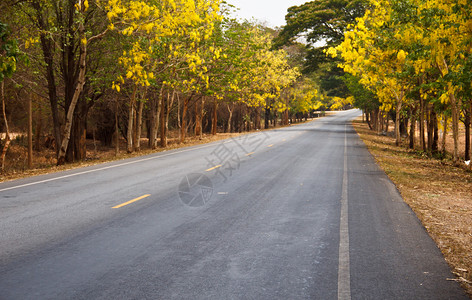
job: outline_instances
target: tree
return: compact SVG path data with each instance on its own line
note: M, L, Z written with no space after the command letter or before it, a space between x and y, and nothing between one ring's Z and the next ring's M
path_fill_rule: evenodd
M14 8L18 12L18 17L25 21L25 33L26 37L25 47L33 47L38 43L42 53L41 62L34 60L37 68L42 69L47 83L57 155L57 163L62 164L67 160L73 159L73 155L67 155L71 153L70 140L75 140L73 125L77 118L76 107L80 99L86 99L83 90L87 80L86 66L88 54L87 47L103 37L108 29L99 26L99 20L101 10L97 7L96 2L89 3L89 0L46 1L32 0L15 2ZM64 106L64 125L61 131L60 108Z
M372 129L377 129L377 123L370 122L377 117L380 106L380 103L378 98L375 93L368 89L363 86L360 82L360 78L357 76L353 76L352 74L346 73L344 76L344 81L348 89L350 94L353 98L353 106L359 108L363 110L366 116L366 120L371 130Z
M16 40L11 38L11 33L7 25L7 24L0 23L0 81L4 82L3 81L6 77L10 77L16 70L17 60L20 52Z
M220 0L214 0L184 1L175 3L174 1L152 2L136 0L125 3L117 1L109 1L107 7L109 11L108 16L112 29L116 29L123 35L136 37L131 50L124 52L120 61L124 68L124 74L119 78L122 83L125 77L136 85L147 86L160 84L167 89L179 89L184 92L189 92L193 96L199 89L199 82L208 82L208 77L205 73L204 63L201 45L210 38L216 22L220 19L219 12ZM135 98L135 93L133 89L130 107L128 132L128 152L132 151L131 137ZM186 117L190 97L184 100L181 138L185 139ZM161 118L161 143L165 147L165 131L163 125L167 122ZM166 99L161 92L161 113L168 106ZM114 88L120 91L120 83L113 83ZM166 113L160 116L167 117Z
M454 143L453 160L459 162L458 150L458 125L463 98L470 99L470 95L467 91L470 85L470 79L467 75L470 71L470 43L472 32L470 26L471 12L465 1L451 2L446 0L422 1L417 0L387 1L371 1L372 6L363 17L358 19L354 27L345 33L345 41L336 48L341 54L345 62L343 66L345 71L361 77L360 82L375 92L384 106L389 103L389 98L395 100L396 122L405 103L414 108L418 106L414 101L420 101L420 126L424 126L424 110L430 108L428 132L429 131L428 148L434 148L437 128L436 110L445 106L451 108ZM407 99L413 94L408 91L419 93L418 99ZM335 57L337 51L332 48L328 51ZM399 136L397 131L397 144L399 141Z
M322 101L322 96L319 91L315 88L316 84L311 78L307 77L301 77L289 88L283 93L286 100L285 105L281 107L281 111L285 112L285 124L288 125L289 117L291 120L293 116L301 115L306 117L312 112L319 109L325 105Z
M319 0L311 1L299 6L290 7L286 16L287 23L275 39L275 46L279 47L299 44L302 40L306 45L306 54L302 71L304 74L317 73L320 87L327 92L329 96L347 97L347 90L342 79L343 71L337 67L339 60L328 57L323 53L325 49L339 45L344 40L344 32L347 28L348 24L353 24L357 18L362 17L367 6L368 1L362 0L331 0L325 1Z
M4 82L5 78L10 77L16 70L17 59L20 53L16 40L11 38L11 35L7 25L0 22L0 96L2 104L2 109L3 117L5 125L5 144L4 144L1 156L2 162L2 171L4 170L5 164L5 157L11 141L8 122L6 113L5 102Z
M410 78L404 74L408 69L408 65L406 59L407 54L403 48L405 46L395 41L396 37L392 34L395 23L389 17L390 13L389 6L383 6L378 4L373 11L368 10L364 16L358 19L356 24L352 30L345 33L345 39L340 45L335 48L330 48L329 53L334 57L338 56L336 51L339 51L344 61L343 65L344 71L350 73L355 76L360 76L360 82L377 94L386 111L390 111L389 107L394 108L396 114L395 123L395 128L396 144L400 145L401 141L400 130L400 113L403 107L405 100L405 95L411 87Z

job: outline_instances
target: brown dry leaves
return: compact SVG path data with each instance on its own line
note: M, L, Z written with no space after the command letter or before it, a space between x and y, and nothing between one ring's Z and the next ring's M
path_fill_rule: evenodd
M464 168L454 167L451 162L438 160L420 156L417 152L410 151L404 147L395 147L393 138L377 135L368 129L367 125L355 120L354 126L361 137L378 163L396 185L401 193L406 203L412 208L442 252L457 278L452 280L458 280L471 296L472 294L472 173Z

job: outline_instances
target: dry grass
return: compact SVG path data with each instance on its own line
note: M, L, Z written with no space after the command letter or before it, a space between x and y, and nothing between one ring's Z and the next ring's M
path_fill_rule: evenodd
M377 162L398 188L407 204L412 208L442 252L456 278L472 297L472 172L464 168L454 167L450 161L432 159L403 147L396 147L392 137L380 136L369 130L367 125L355 120L354 127L367 146Z

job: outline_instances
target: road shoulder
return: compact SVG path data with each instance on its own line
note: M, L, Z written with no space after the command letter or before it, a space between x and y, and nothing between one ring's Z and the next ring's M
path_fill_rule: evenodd
M472 253L471 249L472 241L472 200L471 196L472 186L472 174L465 170L455 167L450 163L424 157L403 147L396 147L391 137L380 136L369 130L367 124L354 120L353 126L374 157L377 163L395 184L407 204L411 207L441 251L456 277L448 279L460 282L463 288L472 296Z

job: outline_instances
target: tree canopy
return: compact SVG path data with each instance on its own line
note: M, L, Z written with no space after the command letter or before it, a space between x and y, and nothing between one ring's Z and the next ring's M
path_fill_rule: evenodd
M323 51L329 47L338 45L344 40L344 32L349 24L354 23L356 19L364 14L366 3L364 0L337 0L321 1L317 0L308 2L302 5L290 7L286 16L286 23L275 40L275 47L281 47L296 44L304 45L306 52L302 70L304 74L316 73L321 87L330 96L347 97L347 89L342 79L343 71L337 67L339 61L325 55Z
M470 78L472 29L471 10L466 1L433 0L427 1L411 0L381 1L373 0L371 5L362 18L357 19L356 23L345 32L343 41L340 45L330 48L327 52L332 57L341 56L343 61L341 65L345 71L359 78L359 82L377 96L384 111L394 110L396 114L396 135L397 145L401 142L399 123L402 111L415 110L417 106L421 106L423 115L425 105L432 105L433 119L438 114L445 116L451 111L454 142L454 160L458 162L458 130L460 115L465 103L464 115L470 119L470 90L471 82Z

